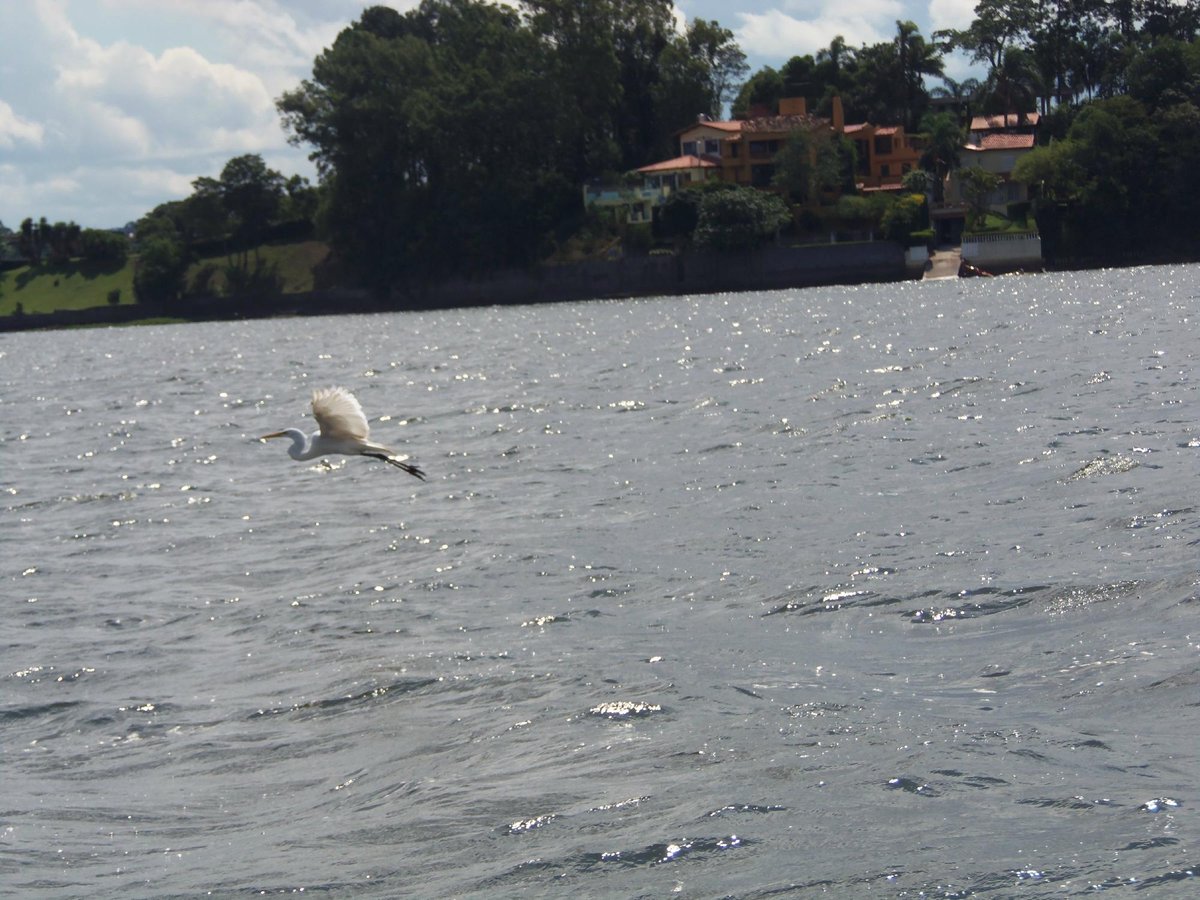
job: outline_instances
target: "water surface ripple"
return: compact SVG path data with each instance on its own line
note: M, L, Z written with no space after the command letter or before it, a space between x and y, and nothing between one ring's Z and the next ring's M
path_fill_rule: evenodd
M331 897L672 896L695 897L1073 897L1096 893L1191 897L1197 889L1200 688L1197 336L1200 267L1178 267L678 298L0 336L0 434L4 615L0 620L0 879L16 897L232 897L303 892ZM405 448L430 476L424 484L370 460L298 463L253 436L305 422L310 390L339 383L357 392L379 440Z

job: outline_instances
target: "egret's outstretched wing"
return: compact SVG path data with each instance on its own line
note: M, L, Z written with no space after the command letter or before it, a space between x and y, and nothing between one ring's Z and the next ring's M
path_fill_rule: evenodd
M366 441L369 435L369 426L359 402L349 391L339 386L315 391L312 396L313 414L318 423L322 437L330 439L346 439Z

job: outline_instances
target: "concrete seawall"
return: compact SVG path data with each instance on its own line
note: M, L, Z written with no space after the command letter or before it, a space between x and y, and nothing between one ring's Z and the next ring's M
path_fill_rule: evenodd
M962 240L962 260L985 270L995 273L1026 269L1036 270L1042 268L1043 262L1040 236L1036 233L1022 234L1010 234L1002 233L966 236Z
M0 318L0 331L125 323L151 317L170 317L198 321L279 316L375 312L504 304L521 304L666 295L697 294L902 280L911 276L906 269L904 248L895 243L874 242L766 248L741 254L701 253L636 256L494 273L476 278L457 278L395 290L386 298L365 290L337 289L282 295L189 298L162 306L122 305Z

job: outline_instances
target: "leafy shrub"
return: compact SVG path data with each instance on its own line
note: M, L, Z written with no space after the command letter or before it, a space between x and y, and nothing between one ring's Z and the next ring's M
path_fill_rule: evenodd
M700 205L698 221L694 234L696 244L710 249L735 251L753 249L765 245L791 218L786 204L778 196L755 189L739 187L733 190L712 192L705 195Z
M623 240L625 248L632 253L644 254L648 253L653 245L653 236L651 226L647 224L629 224Z
M1013 222L1023 224L1027 223L1031 205L1028 201L1017 202L1009 203L1006 209L1008 218Z
M906 245L910 244L910 235L928 226L928 218L924 196L920 194L904 194L893 201L882 216L881 225L886 238Z

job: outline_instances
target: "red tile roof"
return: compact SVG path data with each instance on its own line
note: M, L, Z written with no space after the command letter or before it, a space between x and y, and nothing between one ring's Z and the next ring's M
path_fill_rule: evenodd
M1006 128L1017 127L1023 124L1032 127L1036 127L1040 119L1040 114L1034 111L1025 113L1024 124L1020 120L1019 114L1011 113L1003 115L977 116L972 118L970 131L986 131Z
M637 169L638 173L651 174L660 172L675 171L700 168L715 168L719 165L712 160L689 154L672 159L651 164Z
M1030 149L1034 147L1035 141L1035 136L1031 134L986 133L980 136L978 144L967 144L965 149L977 151L1024 149Z
M737 134L740 130L742 125L742 120L698 120L689 124L685 127L678 129L673 133L678 135L701 128L707 127L719 131L733 133Z
M741 131L746 132L787 132L802 127L814 128L826 122L806 114L804 115L780 115L748 119L740 121Z

